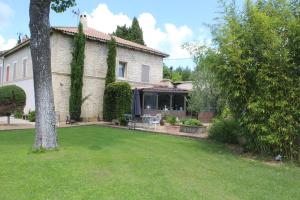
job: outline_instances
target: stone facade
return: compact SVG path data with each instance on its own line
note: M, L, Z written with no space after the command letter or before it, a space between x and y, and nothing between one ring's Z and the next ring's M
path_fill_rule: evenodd
M85 59L83 84L83 97L89 96L82 106L82 118L86 121L93 121L98 118L102 119L103 108L103 98L107 66L106 61L108 49L106 43L95 40L88 39L86 42L85 53ZM51 49L51 60L53 87L55 105L55 109L61 121L65 121L69 113L70 79L70 65L72 57L73 37L69 35L53 31L50 39ZM116 75L117 73L119 62L127 63L126 64L125 78L117 78L117 81L128 81L133 87L144 87L158 84L162 80L163 58L160 56L119 46L117 48L117 52ZM17 80L5 81L6 71L3 70L3 84L16 84L17 81L25 80L31 80L32 84L27 91L27 98L34 102L32 74L32 67L29 44L4 57L4 70L6 65L12 66L15 61L17 61ZM149 82L143 83L141 79L142 75L142 65L150 66L149 77ZM22 59L26 57L27 59L27 69L28 74L25 79L22 75ZM30 110L34 110L34 106L30 105ZM11 69L8 73L13 73ZM24 88L21 83L20 86Z

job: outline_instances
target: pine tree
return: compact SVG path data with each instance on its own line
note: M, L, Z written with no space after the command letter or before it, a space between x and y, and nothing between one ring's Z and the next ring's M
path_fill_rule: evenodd
M140 44L145 45L143 37L143 32L136 17L135 16L132 22L131 28L129 30L129 35L130 41Z
M73 57L71 63L71 92L69 100L69 110L70 118L73 120L78 121L80 120L81 112L81 106L83 102L82 97L83 78L84 68L84 63L85 53L84 55L85 48L85 44L86 38L84 34L82 24L80 23L78 27L78 32L79 33L74 36L74 47L72 55Z
M106 88L108 84L115 82L115 78L116 60L116 42L113 36L110 41L108 43L108 47L107 64L107 70L105 86Z

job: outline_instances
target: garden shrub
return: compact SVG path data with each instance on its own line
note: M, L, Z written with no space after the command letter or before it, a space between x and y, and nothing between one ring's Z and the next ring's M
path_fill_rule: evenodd
M0 87L0 116L3 115L9 115L13 113L17 110L23 110L26 102L26 95L23 89L15 85L8 85L10 86L6 86Z
M166 122L172 125L176 125L177 121L175 116L168 115L167 117L166 115Z
M14 113L14 118L19 119L23 118L22 117L22 112L18 110L17 109Z
M237 121L233 119L216 119L213 123L209 128L208 130L209 138L222 143L234 144L238 144L239 142L239 136L242 135L242 130L238 122L239 121Z
M186 119L182 120L182 124L188 126L202 126L202 124L199 120L190 118L188 119Z
M114 119L120 119L124 114L131 113L132 92L131 89L130 85L126 82L113 82L115 83L110 83L105 90L104 99L104 103L103 116L104 120L108 121L112 121Z
M34 111L30 111L28 115L28 120L31 122L35 122L36 118L36 112Z
M128 124L125 117L123 116L122 115L119 119L119 122L121 126L127 126Z

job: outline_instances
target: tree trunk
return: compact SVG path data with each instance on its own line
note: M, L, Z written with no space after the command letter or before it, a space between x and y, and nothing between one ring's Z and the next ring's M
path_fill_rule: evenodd
M29 12L30 18L30 25L31 39L30 44L32 61L33 69L34 87L35 95L36 117L36 130L35 149L52 149L57 147L55 111L54 106L54 101L52 84L51 63L50 38L50 28L49 17L51 0L30 0L30 8Z

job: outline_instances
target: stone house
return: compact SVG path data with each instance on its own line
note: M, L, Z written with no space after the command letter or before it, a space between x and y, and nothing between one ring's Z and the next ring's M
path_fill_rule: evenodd
M88 27L85 16L81 16L81 20L83 25L85 34L87 38L85 52L83 96L89 96L82 106L82 117L86 120L94 120L98 118L102 119L102 107L107 65L106 61L107 55L107 42L111 39L110 35L100 32ZM150 87L159 84L162 79L162 74L163 58L167 57L168 55L160 51L119 38L115 37L117 44L117 65L116 69L117 81L127 81L134 87ZM55 106L55 110L63 122L69 114L70 76L70 65L72 57L73 41L73 37L77 31L77 27L52 27L50 39L51 53L51 62L53 87ZM27 96L26 105L24 112L35 109L34 102L34 97L32 64L30 52L30 40L26 40L1 55L2 58L0 72L0 85L16 84L25 90Z
M116 70L116 81L127 81L133 88L140 88L142 90L146 88L154 88L169 87L168 93L171 94L173 87L163 81L163 59L169 55L154 49L119 38L115 37L117 43ZM98 119L102 119L103 107L103 100L105 81L107 66L106 60L108 51L107 42L111 39L111 35L100 32L87 26L87 20L85 15L81 15L81 20L85 34L87 38L85 49L85 54L83 83L83 97L90 96L83 104L81 117L86 121L93 121ZM52 27L50 36L51 58L52 77L55 108L56 113L60 121L65 121L69 113L70 79L70 65L72 57L73 43L73 38L77 31L77 27ZM0 55L0 86L5 85L14 84L21 87L25 90L27 98L24 112L27 113L31 110L35 110L34 91L32 65L30 49L30 39L25 39L18 45ZM181 90L185 96L186 91ZM156 105L154 110L159 108ZM151 93L147 92L149 97ZM180 108L186 108L185 105ZM177 88L176 94L179 92ZM143 104L143 108L147 106ZM172 104L168 107L172 108Z

